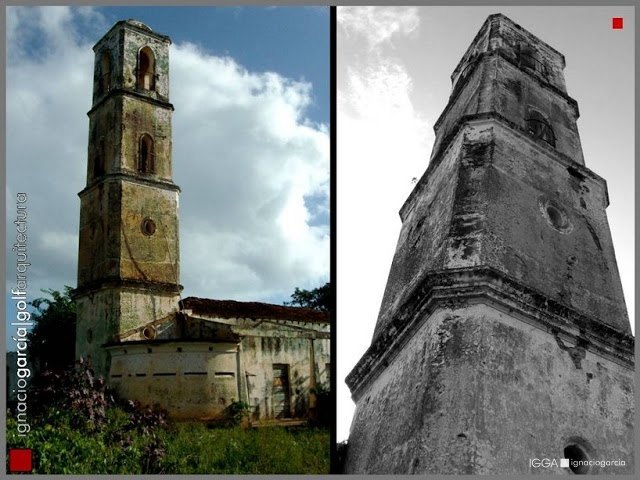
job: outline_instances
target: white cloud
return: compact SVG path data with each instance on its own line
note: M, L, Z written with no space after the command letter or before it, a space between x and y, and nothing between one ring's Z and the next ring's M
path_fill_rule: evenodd
M412 33L419 27L420 21L417 8L413 7L339 7L337 14L338 24L348 38L352 36L361 36L365 38L370 48L374 49L385 43L390 42L394 36L406 36Z
M338 437L343 440L348 434L347 419L351 417L354 408L345 385L341 381L369 346L372 330L363 333L363 325L374 326L390 265L384 259L392 259L400 225L397 212L413 187L412 178L421 175L425 170L433 137L430 124L414 107L411 98L413 83L402 58L394 53L392 41L410 35L420 27L416 8L338 7L337 107L338 111L337 156L338 236L337 240L338 316L337 348L340 353L338 368Z
M305 116L313 94L311 84L293 81L273 72L249 72L231 58L208 56L189 43L171 46L171 100L176 109L173 117L174 181L180 186L181 280L187 294L218 298L259 299L286 298L296 286L312 289L329 279L329 226L309 226L313 206L305 206L305 198L321 193L322 201L328 202L329 166L329 140L326 126L313 124ZM52 8L9 8L7 12L7 187L9 192L28 191L33 282L40 288L60 288L62 283L75 285L79 202L76 194L85 185L88 126L86 114L90 107L93 60L92 44L110 27L91 9ZM8 219L15 215L12 197L8 197Z
M327 226L319 228L309 226L310 214L304 202L305 197L321 190L328 200L329 160L327 128L308 124L303 114L311 99L311 85L290 80L272 72L261 73L249 72L232 59L208 56L191 44L175 45L172 53L172 100L177 106L174 118L174 160L177 181L183 189L181 209L183 284L194 294L204 296L265 297L290 290L293 282L302 282L309 286L316 286L327 279L329 268L329 234ZM179 162L188 162L188 168L179 169ZM208 265L213 272L207 276L203 265Z

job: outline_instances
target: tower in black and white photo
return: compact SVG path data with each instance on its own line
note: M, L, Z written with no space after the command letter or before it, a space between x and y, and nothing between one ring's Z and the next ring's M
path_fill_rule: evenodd
M400 210L402 226L371 346L346 379L357 406L349 438L346 473L407 473L486 474L535 473L529 459L626 460L611 473L633 473L633 341L606 214L609 199L605 180L586 167L577 126L578 103L568 94L564 78L565 56L500 13L488 17L452 74L452 94L435 127L436 137L428 168ZM572 463L570 467L554 466L547 473L600 473L603 467Z

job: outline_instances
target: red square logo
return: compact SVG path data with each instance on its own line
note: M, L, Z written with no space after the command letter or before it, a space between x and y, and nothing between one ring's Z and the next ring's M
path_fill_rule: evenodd
M30 472L33 470L32 457L32 449L9 449L9 473L20 472Z
M621 17L613 17L612 20L612 28L615 29L623 29L623 18Z

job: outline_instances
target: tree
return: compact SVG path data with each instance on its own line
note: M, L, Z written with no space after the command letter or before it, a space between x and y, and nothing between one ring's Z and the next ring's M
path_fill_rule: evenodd
M328 282L323 286L310 290L302 290L296 287L294 292L291 296L291 302L284 302L284 305L305 307L321 311L330 311L331 305L331 292L330 283Z
M41 291L47 294L52 298L37 298L28 303L35 309L31 317L35 324L34 328L28 335L30 357L39 371L63 369L74 364L75 354L76 310L76 303L71 297L71 287L65 285L64 292L49 289Z

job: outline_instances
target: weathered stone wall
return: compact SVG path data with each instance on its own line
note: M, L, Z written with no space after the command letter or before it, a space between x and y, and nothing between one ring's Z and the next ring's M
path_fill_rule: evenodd
M138 174L138 151L139 139L144 134L150 135L154 141L154 172L146 175L151 177L170 182L172 178L172 167L171 154L172 142L171 117L172 113L171 109L161 108L156 105L141 101L137 98L121 97L123 122L122 127L122 148L119 153L122 171Z
M170 342L166 341L128 342L108 347L111 357L109 381L124 398L136 399L145 404L158 404L169 411L172 416L179 419L216 418L224 414L225 408L235 401L243 401L249 404L253 420L263 420L275 417L273 396L274 364L289 365L290 400L290 411L284 416L305 418L308 414L311 379L310 339L291 336L285 333L281 336L247 336L239 344L227 343L183 341ZM315 381L317 386L329 387L329 339L314 339L314 349Z
M629 332L629 324L612 242L606 218L607 195L605 182L586 168L560 157L554 158L540 142L512 129L500 119L489 116L468 121L458 133L440 161L426 172L402 210L403 224L386 287L374 336L378 336L429 271L484 265L492 266L512 277L522 281L553 299L624 332ZM559 217L549 218L549 211ZM554 225L555 220L567 225Z
M484 181L476 187L487 194L486 213L482 243L482 263L496 268L538 290L550 298L594 318L623 332L630 333L629 322L605 209L608 202L605 182L584 167L560 162L548 157L538 143L516 134L502 123L493 126L493 138L489 142L476 144L475 151L484 148L487 153L484 157L477 155L468 157L460 175L484 173ZM473 197L472 192L467 192L466 198L460 198L460 203L467 204Z
M453 143L435 169L426 173L418 183L401 212L403 223L386 286L375 331L374 338L380 333L391 320L406 297L426 271L442 269L446 240L449 233L449 219L451 215L456 184L458 161L462 145L462 136Z
M475 61L475 65L464 79L464 85L457 87L454 100L448 104L435 126L436 136L431 158L436 158L447 145L465 115L494 112L513 124L514 128L527 132L527 120L533 112L538 112L546 119L553 130L555 138L555 147L549 146L550 151L561 153L579 164L584 164L584 160L577 125L578 112L576 103L566 95L555 89L541 87L541 81L530 73L523 74L523 70L500 55L486 55Z
M149 32L125 24L123 43L123 48L125 63L122 71L123 77L123 88L136 89L136 77L138 52L144 47L149 47L153 52L155 59L155 89L151 92L144 92L159 100L166 101L169 97L169 46L170 42L167 37L163 36L150 35Z
M327 367L330 363L329 340L288 337L252 337L244 337L241 345L243 365L247 376L247 399L255 418L274 418L273 393L273 364L284 364L289 366L290 393L291 397L289 417L305 417L309 406L309 399L312 369L310 342L313 341L315 377L315 381L318 386L329 387L329 379Z
M567 96L562 73L565 57L500 14L490 16L453 74L454 87L449 103L435 125L436 139L429 166L400 211L403 224L371 346L346 379L357 405L350 435L346 473L432 473L449 474L572 473L567 469L533 469L528 460L535 458L564 459L566 447L577 442L592 460L625 460L626 467L591 468L590 473L633 473L633 344L605 210L609 202L605 181L585 167L576 124L579 113L576 102Z
M113 173L121 171L121 159L120 152L122 148L122 99L113 96L105 99L103 108L91 111L89 115L89 130L87 176L87 185L98 179L103 173ZM102 165L102 172L96 166L97 162Z
M179 277L179 244L177 211L178 205L178 195L176 191L148 185L109 179L83 192L81 200L78 276L78 288L102 280L117 278L139 280L177 285ZM151 219L155 225L155 232L150 235L144 233L142 224L145 219Z
M81 357L91 362L96 372L106 377L108 370L108 357L102 346L106 342L118 332L119 316L119 307L120 293L114 289L102 289L91 294L76 298L77 323L76 328L76 345L75 349L77 358Z
M139 289L121 289L119 299L119 324L118 329L115 333L120 334L139 327L147 323L152 319L159 319L164 317L171 313L176 312L178 308L179 296L177 293L158 291L149 291L143 287Z
M178 205L178 193L156 187L124 182L122 184L121 229L118 233L118 243L120 247L120 274L122 278L177 284L179 277L179 239L177 209ZM151 235L143 233L142 223L146 219L151 219L155 225L155 232Z
M523 75L521 69L499 56L494 56L489 62L488 68L491 72L491 91L490 95L491 103L489 110L499 114L525 131L527 130L526 121L532 111L540 112L546 119L553 130L556 141L554 150L563 154L580 164L584 164L584 160L577 125L578 112L577 107L566 95L559 94L557 90L540 87L540 81L531 75Z
M93 100L94 105L109 93L101 88L101 82L103 74L102 57L105 53L110 56L111 72L110 78L111 90L124 89L134 91L138 90L136 74L137 74L138 52L145 47L149 47L153 53L155 61L155 87L153 91L146 91L145 94L159 101L168 101L169 95L169 51L170 39L166 36L157 34L138 22L120 21L94 46L95 58Z
M158 404L169 411L175 419L213 418L220 415L229 404L240 399L240 381L237 368L239 358L238 345L230 343L171 342L156 344L150 343L143 344L126 344L110 347L111 365L109 381L118 391L123 398L136 399L147 405Z
M565 65L565 60L562 54L533 34L527 31L508 18L503 15L497 15L490 18L491 29L489 45L489 50L498 51L506 57L517 63L521 47L529 48L537 60L545 65L545 73L534 70L529 72L562 92L566 93L566 87L563 72Z
M564 449L571 439L579 438L591 448L590 459L625 459L626 467L602 469L602 473L633 473L633 370L587 351L582 356L574 354L574 346L489 305L476 304L451 308L439 308L429 316L386 368L356 399L357 407L350 434L346 473L445 473L449 474L512 473L570 473L565 469L542 470L529 467L530 458L564 458Z
M81 204L80 211L79 237L78 272L78 288L97 281L102 278L117 277L120 266L120 243L118 239L121 226L121 214L118 208L113 208L121 203L122 187L119 181L107 181L87 190L80 195Z
M109 356L103 348L104 344L115 340L117 335L142 325L151 319L160 318L176 311L178 306L179 296L168 292L154 292L150 295L148 291L123 288L111 287L88 292L76 298L77 310L76 345L76 357L90 358L95 371L106 378L109 370Z

